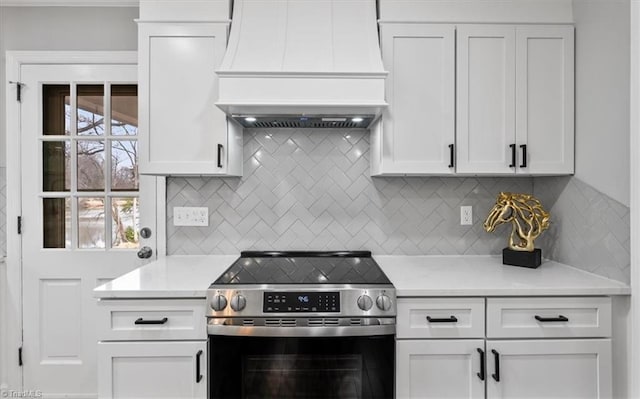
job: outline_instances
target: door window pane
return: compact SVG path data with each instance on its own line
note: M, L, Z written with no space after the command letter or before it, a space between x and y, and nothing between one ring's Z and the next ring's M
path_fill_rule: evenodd
M70 84L43 85L43 131L40 139L42 147L42 187L44 195L55 198L43 198L43 248L99 249L132 249L138 247L139 215L139 186L137 144L138 113L137 84ZM109 105L109 114L105 114L105 104ZM64 136L59 139L51 135Z
M70 231L71 233L70 225L71 217L70 202L70 198L43 198L43 248L69 248L71 244Z
M71 127L70 85L43 85L43 124L42 129L43 135L70 135Z
M112 248L137 248L139 243L138 230L139 232L139 199L136 197L111 198L112 214Z
M111 85L111 135L123 135L136 136L138 129L138 110L137 85Z
M77 135L104 135L104 87L101 85L77 85Z
M105 248L105 215L104 198L84 197L80 197L77 202L78 204L78 247L83 249L94 248Z
M138 174L137 141L127 140L112 141L111 154L112 191L119 191L124 190L129 191L134 191L138 190L139 183Z
M43 191L48 192L61 192L70 190L70 169L71 145L69 140L63 141L45 141L42 143L43 147L42 162L43 168L42 172L43 180Z
M79 140L77 143L77 177L78 191L99 191L104 190L105 186L104 171L105 166L104 141L88 140Z

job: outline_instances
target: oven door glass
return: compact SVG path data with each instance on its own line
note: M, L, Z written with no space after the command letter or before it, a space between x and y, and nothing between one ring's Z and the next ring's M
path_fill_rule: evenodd
M210 398L217 399L239 398L246 399L300 399L304 398L325 399L393 399L394 383L395 342L392 335L370 337L292 338L220 336L209 336L209 386Z

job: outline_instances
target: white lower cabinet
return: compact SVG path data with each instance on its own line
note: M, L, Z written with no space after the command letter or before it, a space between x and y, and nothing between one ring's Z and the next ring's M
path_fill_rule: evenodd
M612 396L611 351L611 339L574 339L572 340L549 340L487 341L487 360L489 376L487 380L487 398L572 398L576 399L597 398L608 398Z
M207 398L207 341L183 341L179 342L163 341L153 342L102 342L98 344L99 398Z
M396 398L457 398L480 399L484 398L485 391L481 371L485 342L481 340L398 340L396 348L396 387Z
M203 312L205 308L204 299L107 299L99 301L97 318L98 346L98 393L100 399L115 398L123 399L154 398L207 398L207 376L208 360L206 321Z
M396 399L485 398L489 399L504 398L560 398L564 399L609 398L612 394L611 299L607 297L563 297L519 298L398 298L398 305L396 359Z

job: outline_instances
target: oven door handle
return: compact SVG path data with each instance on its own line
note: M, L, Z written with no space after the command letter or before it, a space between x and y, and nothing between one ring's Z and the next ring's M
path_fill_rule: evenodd
M343 326L293 327L241 326L237 326L218 324L208 324L207 329L208 335L233 336L281 337L325 337L366 336L389 335L395 334L396 328L395 324L367 326Z

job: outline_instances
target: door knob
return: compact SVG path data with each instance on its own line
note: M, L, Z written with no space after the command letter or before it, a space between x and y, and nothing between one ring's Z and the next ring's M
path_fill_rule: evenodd
M147 239L151 237L152 233L151 229L147 227L145 227L140 230L140 236L145 239Z
M144 246L137 252L137 256L141 259L146 259L151 257L153 253L153 251L150 247L146 246Z

